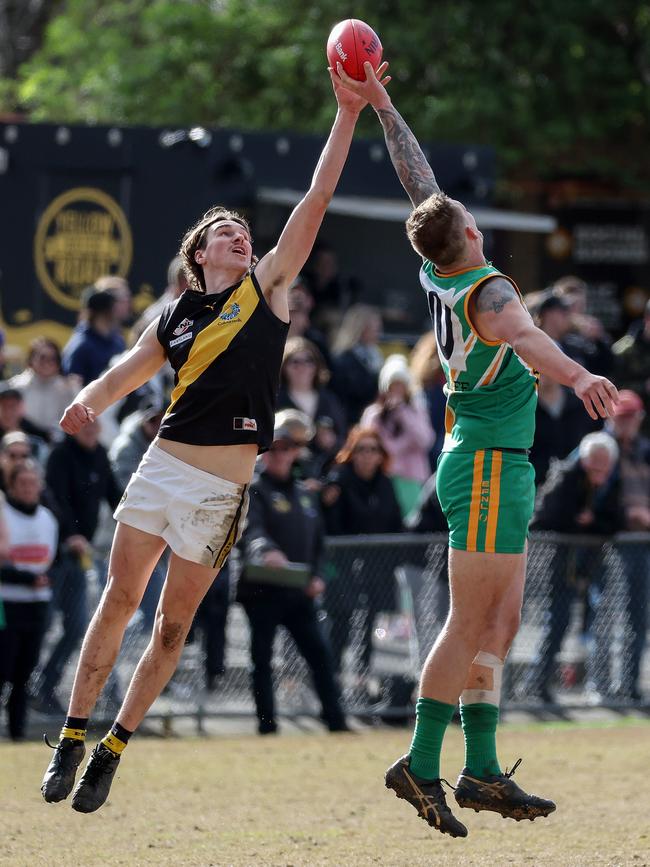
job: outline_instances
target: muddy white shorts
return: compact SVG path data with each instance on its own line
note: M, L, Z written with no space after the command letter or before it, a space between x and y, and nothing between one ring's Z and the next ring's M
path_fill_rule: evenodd
M248 486L225 480L188 464L151 444L129 482L122 498L114 513L115 520L163 538L174 553L180 557L203 565L221 568L233 546L241 536L248 508Z

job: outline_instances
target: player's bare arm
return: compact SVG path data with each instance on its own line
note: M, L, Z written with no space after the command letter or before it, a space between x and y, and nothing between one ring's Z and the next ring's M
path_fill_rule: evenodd
M359 113L367 103L366 99L345 89L330 70L333 86L338 106L336 118L315 170L309 190L293 211L275 247L263 257L257 267L256 274L262 289L273 311L284 320L288 320L287 288L298 274L309 256L327 208L335 190L346 160ZM381 77L383 71L381 66L378 71Z
M606 378L593 375L563 353L556 343L535 325L513 285L505 278L495 277L487 281L475 291L470 301L470 316L477 333L486 340L500 340L508 343L522 360L535 369L563 384L571 387L584 404L588 413L593 419L611 417L618 395L615 386Z
M76 433L87 423L92 420L109 406L147 382L161 367L165 359L163 349L157 338L156 332L159 320L157 319L148 326L132 349L117 363L98 378L82 389L71 404L66 409L60 423L63 430L70 434Z
M389 95L385 88L387 81L383 82L375 74L372 64L365 62L364 67L366 74L366 80L362 82L354 80L347 75L341 65L337 65L338 74L346 88L364 97L374 108L381 122L388 150L397 174L412 203L416 207L433 194L440 191L432 169L408 125L393 105Z

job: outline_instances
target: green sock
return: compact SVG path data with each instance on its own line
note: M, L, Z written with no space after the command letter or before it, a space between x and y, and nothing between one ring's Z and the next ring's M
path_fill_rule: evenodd
M445 731L452 718L454 711L454 705L447 704L426 698L419 698L416 705L416 723L410 750L410 768L416 776L426 780L433 780L440 778L440 755Z
M499 707L488 703L460 704L460 711L462 726L465 742L465 767L470 773L479 777L500 774L501 770L496 751L496 732L499 716Z

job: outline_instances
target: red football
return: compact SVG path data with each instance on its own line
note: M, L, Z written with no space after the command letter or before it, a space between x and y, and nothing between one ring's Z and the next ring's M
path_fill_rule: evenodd
M332 29L327 42L327 55L330 66L335 70L337 62L341 63L346 73L352 78L362 81L366 78L363 65L368 60L375 70L380 66L382 55L382 45L377 35L369 25L359 19L347 19L340 22Z

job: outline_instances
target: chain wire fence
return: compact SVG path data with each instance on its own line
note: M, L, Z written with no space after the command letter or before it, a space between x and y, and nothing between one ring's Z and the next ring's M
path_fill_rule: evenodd
M648 568L650 564L650 534L622 534L610 539L535 533L529 541L528 571L521 626L505 666L502 702L505 709L582 708L596 704L614 707L643 706L643 694L650 697L650 654L645 652L648 623ZM419 671L444 622L448 606L447 535L400 535L329 538L327 545L327 587L320 602L319 621L326 634L338 673L344 707L349 714L389 721L411 716ZM179 716L195 718L199 731L205 718L212 716L255 716L249 677L249 625L241 607L233 602L237 557L231 556L230 581L218 578L200 610L176 672L162 696L154 704L148 717L167 721ZM275 641L273 662L277 709L280 716L319 716L320 708L310 684L309 672L287 633L280 627ZM138 611L127 628L117 665L103 692L93 718L112 721L136 664L149 640L152 606L147 612ZM104 557L86 572L88 613L93 611L103 588ZM67 662L57 695L66 704L78 653L78 647ZM43 659L61 635L62 624L55 610L44 644ZM481 575L476 574L476 593L481 596ZM163 563L155 580L161 582Z

